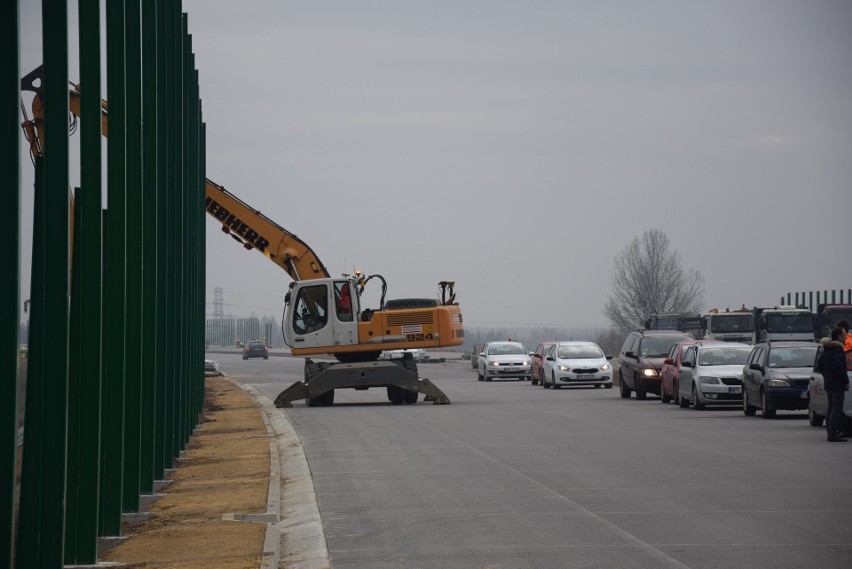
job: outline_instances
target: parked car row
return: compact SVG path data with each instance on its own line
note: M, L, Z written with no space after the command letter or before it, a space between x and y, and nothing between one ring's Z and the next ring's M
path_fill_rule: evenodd
M645 399L648 393L658 394L663 404L673 402L683 408L692 407L699 410L709 405L739 405L746 416L755 416L759 409L763 418L774 419L778 410L807 411L811 426L822 426L827 408L822 375L813 370L820 344L812 341L765 341L754 345L714 340L697 340L685 333L656 330L638 330L627 335L618 357L620 392L621 398L629 398L634 391L638 400ZM844 411L846 415L844 431L852 431L852 397L847 397Z
M613 384L612 366L609 362L613 356L607 356L595 342L573 341L560 342L552 341L540 343L535 351L529 352L520 342L490 342L484 345L477 359L478 380L490 381L495 378L510 378L522 380L531 380L532 385L541 385L545 388L559 389L563 386L590 386L611 388Z

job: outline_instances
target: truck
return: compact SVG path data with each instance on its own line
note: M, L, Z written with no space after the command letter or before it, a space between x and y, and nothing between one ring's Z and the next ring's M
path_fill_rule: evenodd
M384 350L406 350L458 346L464 343L463 320L453 281L440 281L438 298L403 298L386 301L387 283L381 275L366 276L360 272L333 277L308 244L208 178L205 184L205 210L221 227L222 231L246 249L256 251L283 269L292 280L286 293L282 332L292 355L305 357L304 377L280 393L275 400L277 407L292 407L292 401L304 399L308 406L332 406L335 389L385 388L391 404L415 404L421 394L434 404L450 404L448 396L428 379L419 377L417 366L410 353L399 359L380 361L379 356ZM25 117L22 126L34 159L43 153L44 122L41 67L21 78L21 91L33 91L32 120ZM368 283L381 284L380 306L372 308L361 305L361 297ZM69 87L69 110L77 118L80 114L80 85ZM108 136L108 102L101 100L102 135ZM331 357L335 361L314 361L318 357Z
M732 342L752 343L755 327L754 313L744 307L733 312L728 309L724 311L714 308L702 317L703 338Z
M753 309L755 324L755 330L752 343L780 340L791 340L814 341L814 316L809 309L799 306L782 305L770 307Z
M845 320L852 323L852 304L819 304L815 313L814 338L819 339L829 336L832 328L836 327L838 321Z
M701 314L694 312L677 312L659 313L655 312L644 322L644 328L648 330L669 330L687 332L697 339L701 339L702 327L702 323Z

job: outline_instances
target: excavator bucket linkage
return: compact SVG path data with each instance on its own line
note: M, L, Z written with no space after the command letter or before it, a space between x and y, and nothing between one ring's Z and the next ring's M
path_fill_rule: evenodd
M328 405L333 404L333 390L346 388L364 390L373 387L387 387L389 399L394 403L404 402L409 403L416 402L417 395L423 393L425 401L430 401L434 404L451 404L449 398L429 379L419 378L416 372L390 361L379 361L352 363L336 363L314 362L308 358L306 362L306 379L295 383L280 393L275 400L275 406L284 408L292 406L292 401L303 399L311 406Z

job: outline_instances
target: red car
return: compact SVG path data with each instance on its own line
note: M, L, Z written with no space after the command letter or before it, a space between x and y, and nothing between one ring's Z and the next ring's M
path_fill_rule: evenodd
M679 403L678 387L679 373L682 358L688 347L697 344L703 344L720 343L716 340L687 340L676 343L672 346L664 361L660 371L661 387L660 385L661 400L663 404L668 403L673 400L675 404Z
M546 341L540 343L532 354L531 367L531 381L532 385L538 385L541 380L543 385L543 366L545 359L544 353L548 347L557 343L554 341Z

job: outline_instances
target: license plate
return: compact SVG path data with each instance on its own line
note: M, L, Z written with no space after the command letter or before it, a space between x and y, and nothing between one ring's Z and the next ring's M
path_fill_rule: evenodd
M577 379L595 379L595 374L577 374Z
M737 387L729 387L729 394L739 394L742 392L742 388L739 386L735 386Z

